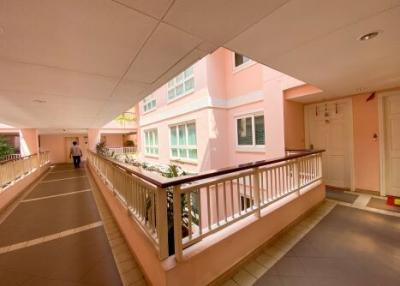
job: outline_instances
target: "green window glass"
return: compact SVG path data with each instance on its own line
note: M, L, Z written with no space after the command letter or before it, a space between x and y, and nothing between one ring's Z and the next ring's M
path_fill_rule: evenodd
M175 78L168 82L168 92L167 96L168 100L172 100L176 98L187 94L193 91L195 86L194 75L194 70L193 66L191 66L177 76Z
M245 117L247 118L243 118L237 119L237 139L238 145L252 145L253 143L252 124L252 118L250 117Z
M186 130L185 125L181 125L178 127L179 135L179 145L186 145Z
M193 123L187 125L188 137L188 145L195 145L197 144L196 135L196 131L195 124Z
M197 149L190 149L189 152L189 158L192 159L197 159Z
M152 129L154 130L147 130L144 132L145 152L147 154L151 155L158 154L158 134L156 129Z
M258 145L264 145L265 143L265 137L264 120L264 116L262 115L258 116L256 116L254 117L255 125L255 144Z
M177 128L175 127L171 127L170 130L170 136L171 144L172 146L176 146L178 144L177 139Z
M195 123L189 123L170 127L170 135L171 157L178 159L182 159L197 160L197 148L196 127Z

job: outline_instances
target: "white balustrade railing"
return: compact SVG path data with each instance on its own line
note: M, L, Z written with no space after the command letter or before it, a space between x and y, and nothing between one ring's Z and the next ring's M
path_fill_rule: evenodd
M126 170L114 162L108 159L91 152L89 152L88 161L103 178L105 182L110 188L123 205L127 208L128 213L142 228L148 236L154 245L159 251L160 258L164 258L168 256L166 213L166 208L167 200L165 190L160 190L156 185L149 182Z
M300 195L300 190L321 179L322 175L321 151L305 152L274 160L257 162L187 177L169 179L161 178L94 153L90 153L89 161L102 177L122 203L127 207L128 212L144 230L159 251L161 260L174 253L179 262L182 258L184 249L210 235L250 215L261 216L261 210L271 204L291 194L296 192ZM173 232L174 240L168 242L168 232Z
M48 163L49 161L49 152L42 152L39 154L34 154L29 156L21 157L14 159L8 159L10 160L0 162L0 192L6 187L11 184L15 181L31 173L40 167Z
M136 151L136 147L108 147L106 149L108 154L109 153L120 154L135 153Z
M20 158L22 156L19 154L7 154L9 155L4 155L0 156L0 162L11 160Z

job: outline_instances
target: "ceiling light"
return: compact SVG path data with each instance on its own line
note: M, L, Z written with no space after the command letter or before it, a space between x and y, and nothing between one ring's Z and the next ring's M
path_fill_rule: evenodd
M46 103L46 101L44 100L38 99L34 99L33 101L34 103L38 103L43 104L41 103Z
M370 40L374 38L379 35L380 32L379 31L376 31L372 32L365 34L360 37L359 38L360 41L365 41Z

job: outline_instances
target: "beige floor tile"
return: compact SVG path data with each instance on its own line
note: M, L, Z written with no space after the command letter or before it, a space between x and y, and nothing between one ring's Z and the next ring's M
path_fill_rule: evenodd
M233 280L231 279L227 281L220 286L238 286L238 284Z
M147 283L144 279L140 279L140 280L134 282L128 285L129 286L146 286L147 284Z
M122 253L118 255L116 255L116 262L118 263L126 261L131 259L132 257L131 253L129 252L125 252L123 253Z
M256 282L256 278L246 271L244 270L240 270L240 271L236 273L233 277L233 279L238 285L243 286L248 286L252 285Z
M260 264L267 269L271 268L274 263L278 260L276 257L269 256L263 253L259 255L254 259Z
M133 283L141 279L143 279L143 275L142 274L138 268L136 268L127 272L121 277L124 283L124 285L128 285Z
M267 270L267 269L256 261L254 260L244 265L243 268L252 275L258 278L262 276Z
M137 263L132 259L130 260L129 260L122 262L118 264L118 267L121 273L125 273L128 272L128 271L138 267Z

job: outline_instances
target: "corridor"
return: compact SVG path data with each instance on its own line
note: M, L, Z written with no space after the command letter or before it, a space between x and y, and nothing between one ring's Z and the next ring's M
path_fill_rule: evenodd
M103 221L96 205L93 189L90 184L85 168L74 170L70 164L60 164L51 167L49 172L13 206L0 216L0 284L10 286L16 285L31 286L37 285L44 286L55 285L59 286L110 285L145 285L144 280L121 237L118 228L109 216L106 223L113 228L112 235L107 236ZM119 243L113 245L124 253L124 259L118 259L119 269L109 242L110 237ZM126 273L128 269L134 275L134 279L121 281L120 272Z

